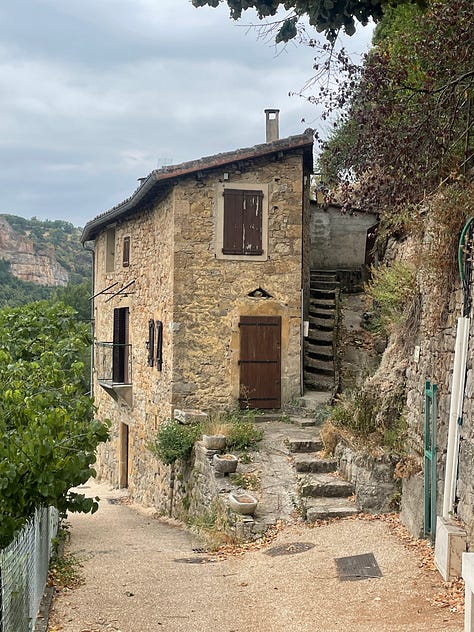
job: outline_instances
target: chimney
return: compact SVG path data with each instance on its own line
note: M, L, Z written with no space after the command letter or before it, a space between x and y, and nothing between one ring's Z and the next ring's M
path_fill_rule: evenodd
M266 142L269 143L274 141L279 140L279 109L265 109L266 119Z

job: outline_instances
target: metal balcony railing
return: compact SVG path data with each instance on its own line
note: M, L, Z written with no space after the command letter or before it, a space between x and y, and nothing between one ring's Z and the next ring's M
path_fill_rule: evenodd
M132 354L131 344L121 344L109 342L95 342L95 369L97 376L98 382L110 385L132 385L132 363L131 365Z

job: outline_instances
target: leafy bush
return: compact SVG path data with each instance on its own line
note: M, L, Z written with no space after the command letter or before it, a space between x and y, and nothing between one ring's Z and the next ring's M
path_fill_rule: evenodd
M395 326L403 323L407 312L406 308L414 297L416 293L416 270L413 265L399 261L395 261L390 265L386 264L372 269L372 278L366 287L367 295L374 301L375 315L373 323L374 329L379 332L389 334Z
M201 432L199 425L183 425L172 419L168 419L159 428L156 435L154 443L149 446L152 453L160 459L164 464L169 465L173 464L177 460L186 460L190 455L194 444Z
M255 448L257 443L263 439L263 431L255 427L251 421L235 421L231 426L229 433L227 436L227 448L237 450L247 450L251 448Z

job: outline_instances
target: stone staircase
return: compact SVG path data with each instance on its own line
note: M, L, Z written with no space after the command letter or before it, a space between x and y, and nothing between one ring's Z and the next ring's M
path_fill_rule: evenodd
M299 503L308 522L338 517L346 517L359 513L359 509L351 497L355 491L352 484L340 478L337 474L337 459L322 457L319 453L323 448L322 442L317 434L312 438L294 438L289 440L288 445L289 452L293 457L293 464L298 476Z
M336 273L328 273L320 271L312 271L310 283L309 320L309 332L305 341L304 358L304 382L307 387L315 390L335 392L337 380L335 357L335 341L337 321L337 304L339 292L339 284Z

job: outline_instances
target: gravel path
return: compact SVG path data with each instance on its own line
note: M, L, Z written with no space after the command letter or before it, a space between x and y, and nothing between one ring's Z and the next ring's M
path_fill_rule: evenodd
M179 527L159 521L149 513L124 503L117 502L123 494L103 484L91 483L85 492L101 496L100 510L92 516L74 515L69 519L73 530L69 549L82 560L85 583L76 589L59 593L55 598L49 626L49 632L160 632L296 632L463 631L463 616L432 604L433 598L443 590L439 574L421 569L416 552L404 546L381 521L343 520L316 528L293 526L284 529L272 543L263 549L220 560L195 551L203 545L198 539ZM374 552L383 577L358 581L340 581L336 573L335 558ZM311 546L307 551L288 555L270 556L264 552L276 546L303 543Z

